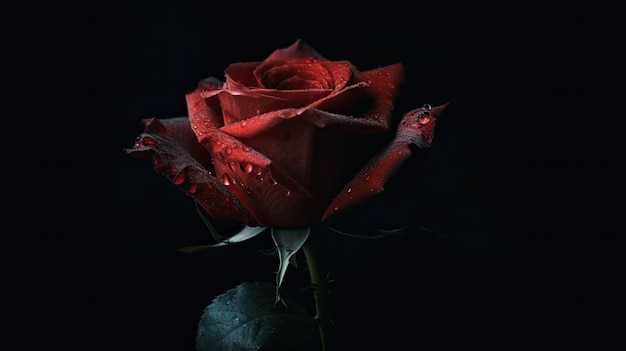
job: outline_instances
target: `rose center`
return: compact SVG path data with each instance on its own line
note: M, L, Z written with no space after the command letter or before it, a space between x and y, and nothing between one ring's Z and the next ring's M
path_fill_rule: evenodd
M262 75L261 82L265 88L281 90L294 90L317 89L332 89L333 85L333 81L332 76L325 67L316 63L297 63L287 62L283 64L275 66L269 69Z

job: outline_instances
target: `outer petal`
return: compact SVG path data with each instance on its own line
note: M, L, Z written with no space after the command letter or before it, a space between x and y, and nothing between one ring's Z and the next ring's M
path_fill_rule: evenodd
M204 96L213 91L220 91L224 83L212 77L208 78L200 81L195 89L185 95L187 106L189 117L190 115L191 124L194 130L210 127L221 127L224 123L221 114L219 111L219 105L217 101L211 101L205 98Z
M355 79L364 82L362 91L354 91L360 95L353 98L355 105L345 104L349 100L343 95L338 94L321 101L316 109L328 112L319 115L319 120L314 123L319 126L333 125L342 127L345 132L354 134L365 133L375 133L387 130L393 115L394 103L405 80L403 64L395 64L361 73L355 70ZM352 113L363 109L363 112Z
M246 120L228 124L220 128L224 132L237 137L251 137L265 132L279 124L284 120L291 119L301 115L306 112L314 109L328 99L340 94L348 94L350 90L363 88L367 83L358 83L350 86L339 92L335 92L306 106L299 108L287 108L279 110L275 110L255 116ZM336 124L340 121L345 122L345 119L338 117L334 121L335 117L332 113L318 119L316 114L307 114L307 119L319 128L329 124ZM361 125L356 118L345 116L347 120L350 119L352 127ZM363 126L368 127L372 126L371 120L363 120ZM375 129L378 130L387 128L386 124L382 125L376 124Z
M321 55L304 41L302 39L298 39L288 47L280 49L275 50L271 55L267 57L264 61L284 60L284 61L293 59L304 58L308 58L325 59Z
M306 169L304 165L297 165L293 167L283 167L266 156L272 157L277 152L271 148L279 148L280 141L273 138L271 142L265 142L260 138L254 138L249 145L216 128L206 128L199 137L200 142L212 155L216 176L220 181L245 207L255 219L258 225L263 226L297 227L309 224L310 219L305 216L310 212L307 207L312 197L301 183L300 174L286 174L282 169ZM279 151L283 154L279 161L303 162L308 158L303 155L298 159L294 159L287 156L288 152L284 148ZM306 138L305 134L293 142L303 143ZM262 153L253 147L258 146ZM292 152L293 148L286 148Z
M344 188L325 211L321 221L325 221L330 217L344 210L368 199L384 190L384 185L387 181L398 169L405 160L411 155L410 144L415 144L421 148L428 148L432 140L436 118L443 112L447 104L432 108L428 107L413 110L406 113L403 117L395 137L385 150L381 152L366 164L358 174Z
M366 81L369 85L368 92L378 99L386 99L395 101L400 91L401 86L405 83L405 73L403 64L399 63L391 65L367 71L357 74L358 79Z
M192 197L213 217L220 220L233 220L245 223L250 226L256 226L257 222L239 200L225 187L219 182L209 167L210 163L210 156L198 143L189 126L189 120L185 117L160 120L154 119L144 120L145 130L138 138L133 148L124 150L130 155L143 158L151 156L154 163L155 171L165 176L185 191L187 195Z

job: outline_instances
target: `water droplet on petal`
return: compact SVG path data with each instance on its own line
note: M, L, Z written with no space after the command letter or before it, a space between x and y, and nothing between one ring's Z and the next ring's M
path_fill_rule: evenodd
M270 177L269 182L270 180L270 185L274 186L278 184L276 180L274 178Z
M347 191L347 193L350 193L352 190L352 188L348 188Z
M430 122L431 121L431 117L429 112L422 112L418 117L418 123L422 124L426 124Z
M196 183L192 183L187 191L188 193L193 194L197 192L198 185Z
M186 176L184 171L182 171L176 175L172 181L175 185L179 185L183 183L185 180Z
M227 173L224 173L221 178L222 184L223 184L227 186L231 184L232 182L231 178L230 177Z
M430 104L425 104L421 107L424 109L425 109L429 110L433 108L432 107Z
M288 196L291 196L291 191L287 190L286 195L286 196L290 197Z
M241 126L244 127L246 127L247 123L245 120L241 122Z
M144 137L143 137L141 142L145 145L156 145L157 143L154 139L146 136Z
M246 164L242 166L242 171L245 173L251 173L253 169L253 168L252 164Z

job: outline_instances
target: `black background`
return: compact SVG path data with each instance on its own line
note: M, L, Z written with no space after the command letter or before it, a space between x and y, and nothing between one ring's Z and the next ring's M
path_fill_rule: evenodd
M2 162L4 208L2 222L3 309L16 350L41 349L192 350L195 327L203 308L218 294L245 280L272 281L277 259L259 254L255 249L272 246L266 236L243 246L187 255L174 251L181 246L205 243L210 238L190 199L152 171L151 164L122 154L141 131L140 118L183 116L186 112L184 96L202 77L221 76L230 62L259 60L301 38L330 60L349 60L362 70L403 62L409 78L399 105L403 109L450 102L450 107L438 122L433 148L412 156L380 196L360 207L352 219L395 225L409 222L423 225L439 235L418 230L379 241L334 237L329 251L337 340L342 349L416 349L438 344L439 348L495 345L504 348L550 342L557 346L621 342L624 309L622 228L624 161L621 130L615 122L623 118L624 82L621 47L623 25L618 10L597 4L543 4L501 5L444 1L346 5L317 3L161 2L137 3L26 3L2 14L4 124ZM291 289L306 302L311 291L298 292L307 282L302 272L293 269L287 276Z

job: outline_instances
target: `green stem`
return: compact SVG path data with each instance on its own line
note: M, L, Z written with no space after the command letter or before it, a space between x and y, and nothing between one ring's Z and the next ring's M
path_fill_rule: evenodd
M311 235L303 246L303 250L306 260L311 283L314 290L315 309L316 311L314 318L317 322L319 331L322 350L327 351L332 324L330 318L327 300L328 300L328 287L326 278L321 269L318 259L319 237L321 233L316 232Z

